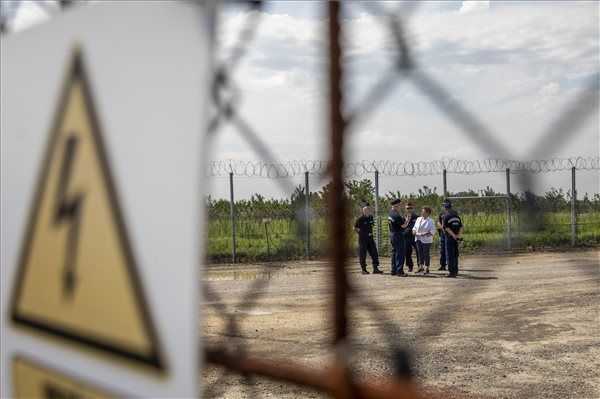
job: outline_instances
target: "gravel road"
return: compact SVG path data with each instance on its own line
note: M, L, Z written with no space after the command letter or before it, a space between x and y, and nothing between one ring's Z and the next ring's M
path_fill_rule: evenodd
M393 277L388 274L361 276L355 258L350 263L351 282L361 294L351 299L352 361L357 376L368 379L391 375L390 342L403 343L412 350L415 379L427 389L450 390L467 396L502 398L600 398L600 250L588 250L573 252L549 253L529 253L511 256L466 256L461 259L461 275L456 279L445 278L441 271L428 276ZM323 368L330 359L330 339L333 329L329 322L331 293L330 274L325 262L311 261L260 265L213 265L204 277L218 298L208 298L203 310L205 340L210 344L241 345L249 354L277 359L287 359ZM221 368L209 367L202 373L208 396L230 398L260 397L269 398L316 398L324 395L303 388L257 377L249 381L231 374L223 377ZM225 307L239 322L239 331L233 333L228 330L217 304ZM249 291L259 296L255 304L248 296ZM397 328L386 328L384 322L392 322ZM388 266L389 259L383 259L382 264Z

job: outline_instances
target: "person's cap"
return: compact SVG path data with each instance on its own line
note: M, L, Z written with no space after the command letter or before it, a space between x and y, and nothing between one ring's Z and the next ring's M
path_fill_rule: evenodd
M405 206L405 208L414 208L414 204L412 202L408 202Z
M401 203L401 200L399 199L395 199L391 201L391 205L396 205Z
M449 199L445 199L443 203L442 204L443 207L447 209L451 208L452 206L451 201Z

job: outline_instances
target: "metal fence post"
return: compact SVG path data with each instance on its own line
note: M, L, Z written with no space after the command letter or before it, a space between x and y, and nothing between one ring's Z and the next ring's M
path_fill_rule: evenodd
M577 237L577 220L576 203L577 199L576 182L576 168L572 166L571 171L571 245L574 246L576 245Z
M305 255L307 259L310 257L310 233L311 235L310 228L310 198L309 177L309 173L307 170L305 173L305 233Z
M448 196L447 183L447 170L445 169L443 169L443 194L445 198Z
M237 256L236 241L236 230L235 213L234 194L233 173L231 172L229 173L230 193L230 216L232 236L232 263L236 263Z
M376 235L376 246L379 253L381 250L380 246L381 238L381 234L379 210L379 174L378 170L375 170L374 175L374 188L375 192L374 193L375 197L374 201L375 211Z
M512 249L512 203L511 198L510 175L510 168L506 168L506 192L507 198L506 202L507 224L507 249L510 250Z

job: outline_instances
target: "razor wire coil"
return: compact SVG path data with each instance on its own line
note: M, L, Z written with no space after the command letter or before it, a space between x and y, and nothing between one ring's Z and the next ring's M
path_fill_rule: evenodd
M546 173L571 170L574 166L577 170L600 170L600 156L595 157L578 157L523 161L498 159L469 160L455 159L448 159L429 161L395 161L385 160L371 161L365 160L345 164L345 176L349 178L369 175L377 171L382 176L429 176L442 174L445 169L447 173L468 175L475 174L505 172L508 168L511 173ZM303 176L307 172L311 175L323 176L327 174L327 162L318 160L293 160L276 163L270 163L265 161L217 160L209 163L207 170L207 177L227 177L231 172L234 176L266 178L287 178Z

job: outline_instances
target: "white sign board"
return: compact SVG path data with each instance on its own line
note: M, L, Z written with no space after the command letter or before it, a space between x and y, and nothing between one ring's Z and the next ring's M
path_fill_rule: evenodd
M2 340L0 393L2 397L82 398L131 397L190 397L199 396L199 291L203 214L202 172L211 64L212 18L207 6L192 2L103 2L88 6L75 6L38 28L1 38L1 215L1 282Z

